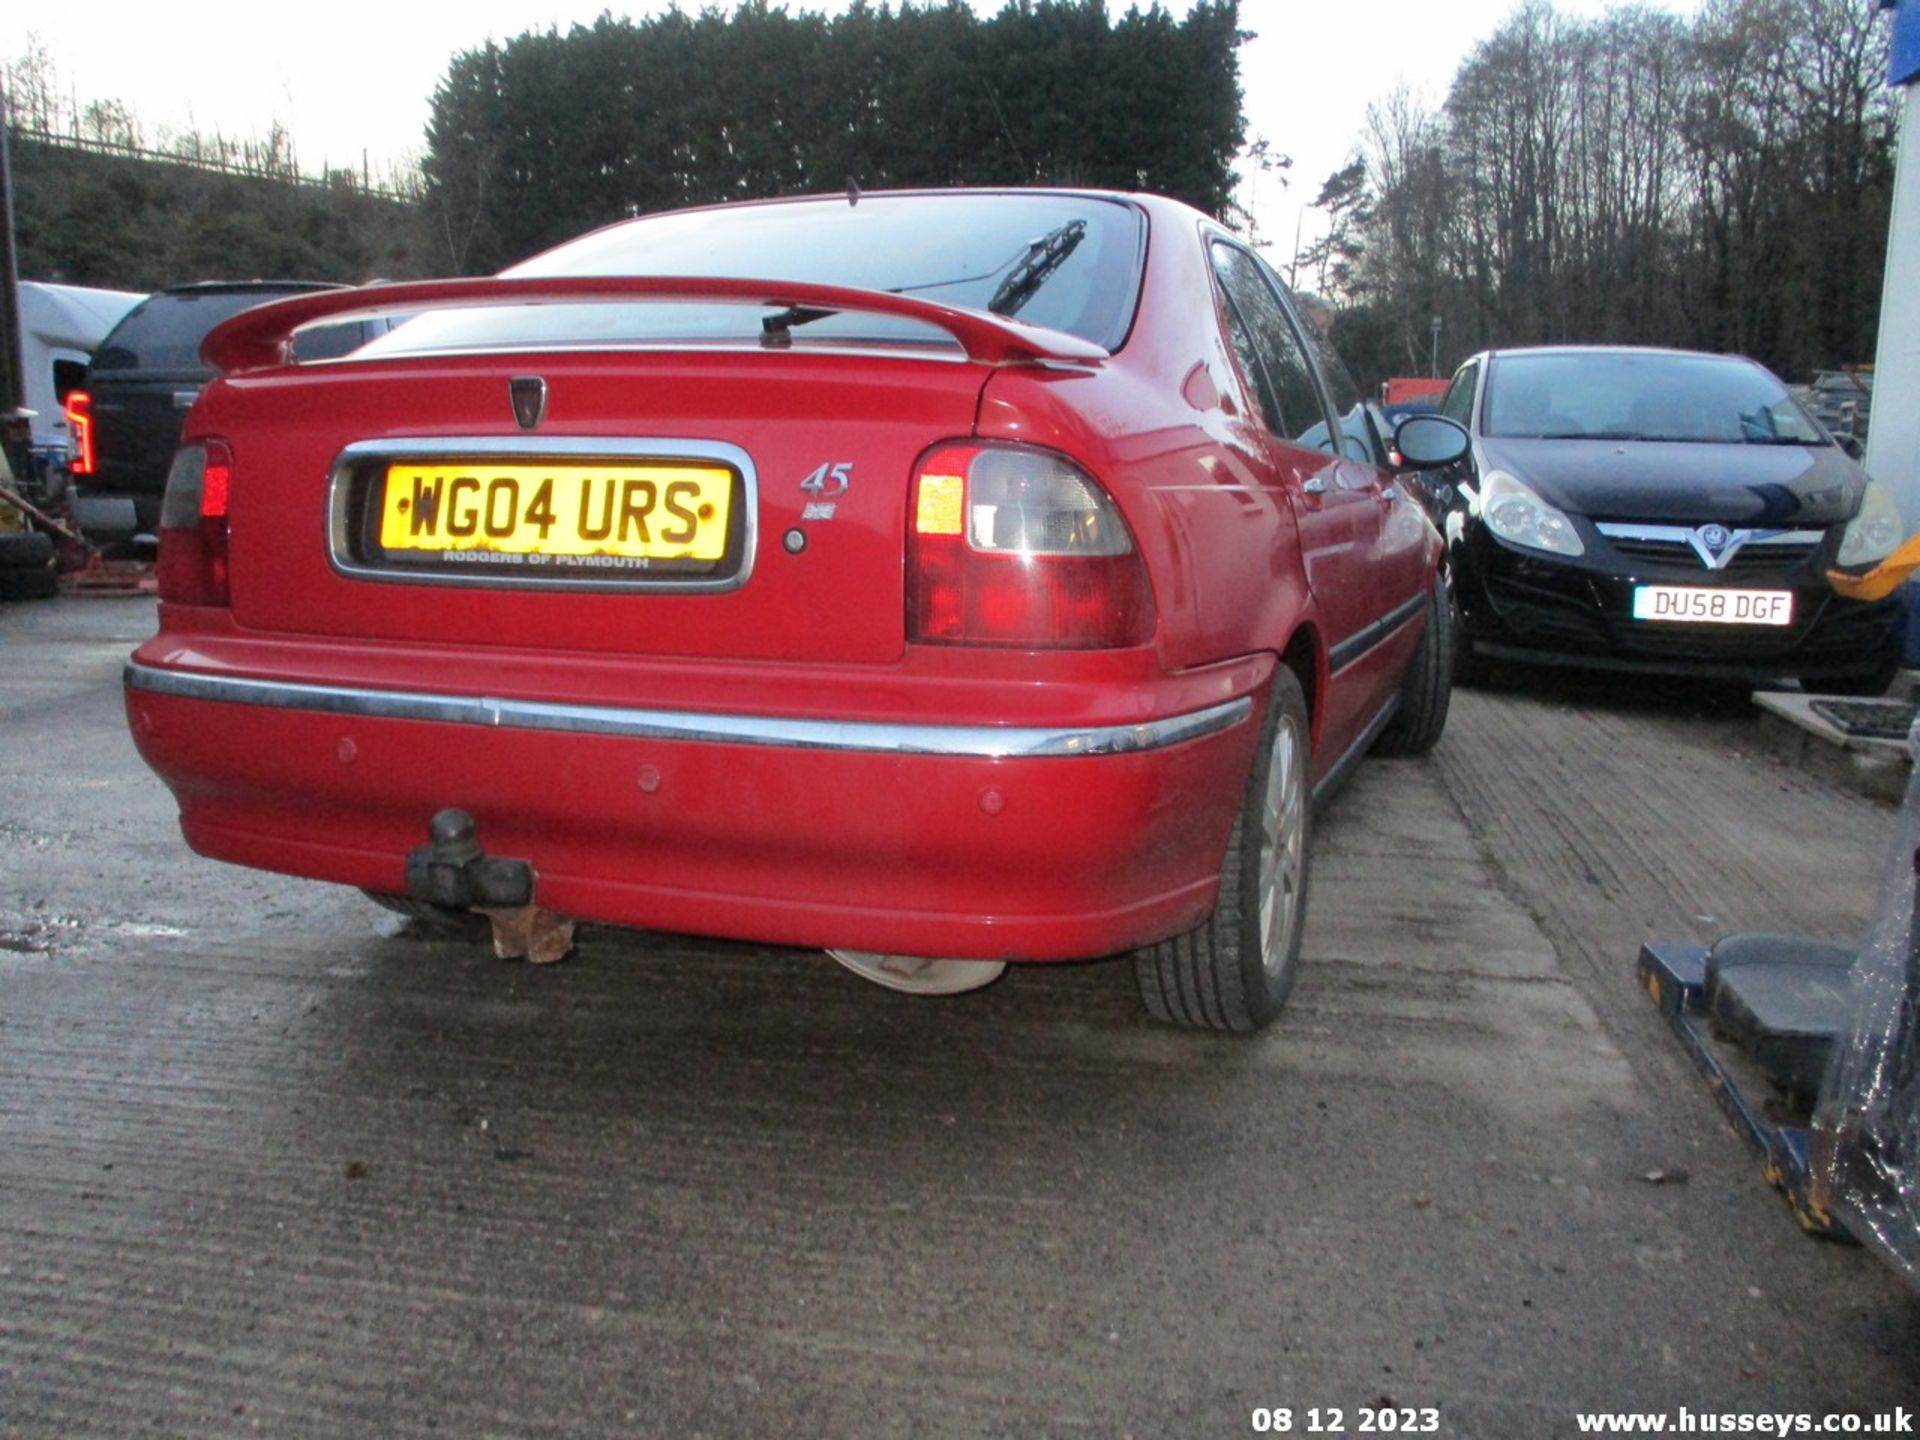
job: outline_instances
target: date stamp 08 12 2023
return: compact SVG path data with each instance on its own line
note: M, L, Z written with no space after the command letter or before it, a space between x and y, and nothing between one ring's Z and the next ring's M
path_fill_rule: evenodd
M1283 1407L1258 1407L1251 1411L1251 1428L1257 1434L1328 1434L1422 1435L1439 1433L1440 1413L1436 1407L1399 1407L1383 1405L1376 1408L1361 1408L1351 1411L1338 1407L1313 1407L1302 1409Z

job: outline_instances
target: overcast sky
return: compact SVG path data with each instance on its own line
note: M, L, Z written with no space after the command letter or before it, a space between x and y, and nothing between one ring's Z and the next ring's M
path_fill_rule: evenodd
M32 4L7 41L9 60L23 53L28 32L43 42L69 95L126 101L152 137L162 128L216 130L236 138L264 134L276 119L291 132L302 167L359 166L364 153L376 171L419 156L431 94L454 52L531 29L591 22L603 10L639 16L666 7L648 0L623 6L606 0L463 0L456 6L340 0L310 8L210 0L163 4L92 0L81 4ZM1279 264L1291 257L1299 214L1357 143L1367 105L1403 81L1438 101L1463 55L1511 12L1518 0L1242 0L1242 27L1258 33L1240 57L1250 137L1262 136L1295 161L1288 185L1263 175L1251 187L1260 229ZM1610 8L1611 0L1559 0L1566 13L1595 13ZM843 9L845 0L792 0L789 9ZM1658 0L1663 9L1692 14L1703 0ZM995 0L971 0L983 14L999 8ZM1303 234L1312 239L1317 216L1308 213ZM1187 0L1171 0L1170 9L1184 15Z

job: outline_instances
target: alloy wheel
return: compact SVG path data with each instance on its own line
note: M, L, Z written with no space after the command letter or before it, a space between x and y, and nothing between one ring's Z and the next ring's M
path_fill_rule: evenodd
M1280 975L1293 953L1293 941L1301 910L1306 802L1302 739L1293 717L1283 715L1276 726L1261 815L1262 831L1259 858L1260 931L1263 964L1270 978Z

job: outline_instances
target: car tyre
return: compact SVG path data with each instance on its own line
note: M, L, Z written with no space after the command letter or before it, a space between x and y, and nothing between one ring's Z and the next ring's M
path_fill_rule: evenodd
M1452 606L1438 583L1427 601L1428 621L1424 635L1402 681L1398 710L1375 742L1375 753L1384 756L1412 756L1428 754L1443 733L1449 713L1454 674Z
M1309 775L1311 726L1303 691L1293 672L1283 666L1275 671L1256 754L1222 862L1218 896L1212 917L1195 929L1133 953L1134 976L1147 1010L1158 1020L1196 1029L1252 1033L1277 1016L1294 982L1305 921L1312 821Z
M52 565L55 555L55 546L51 536L37 531L0 533L0 569L43 568Z
M51 536L35 531L0 533L0 602L51 598L58 593L58 577L54 568L55 548Z

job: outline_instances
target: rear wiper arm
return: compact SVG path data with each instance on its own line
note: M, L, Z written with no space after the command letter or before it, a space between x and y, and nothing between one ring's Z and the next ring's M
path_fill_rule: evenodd
M987 307L990 312L1012 317L1065 262L1084 238L1088 223L1083 219L1074 219L1030 242L1010 272L997 288ZM790 348L792 329L838 313L835 309L795 304L761 319L761 345L765 348ZM959 280L898 287L893 294L963 282Z
M760 343L763 348L790 348L792 343L791 330L797 326L804 325L839 313L836 309L813 306L794 305L762 318Z
M1088 224L1084 219L1075 219L1060 226L1030 243L1025 254L996 290L987 307L991 313L1013 316L1062 265L1083 240Z
M1007 259L986 270L941 280L911 283L889 288L887 293L900 294L912 294L927 290L979 283L1021 262L1049 243L1059 233L1077 224L1084 228L1083 220L1067 224L1048 234L1028 243Z

